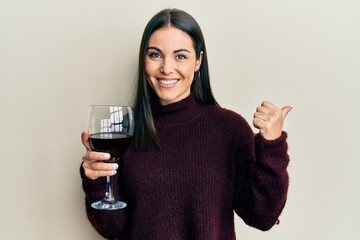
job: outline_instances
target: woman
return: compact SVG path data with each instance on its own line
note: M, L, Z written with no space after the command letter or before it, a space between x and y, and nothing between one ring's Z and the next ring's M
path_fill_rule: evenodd
M276 223L286 201L288 185L287 167L289 160L287 152L286 133L282 131L283 122L291 107L278 108L270 102L263 102L254 115L253 125L261 131L255 136L246 121L236 113L219 107L213 96L210 86L206 47L200 27L190 15L183 11L175 9L165 9L154 16L145 28L140 48L137 92L134 105L136 129L132 146L126 153L120 165L101 162L110 158L107 154L91 151L88 140L89 134L86 129L82 134L82 140L86 150L83 160L81 172L86 199L86 210L90 222L101 235L110 239L173 239L204 239L235 239L234 220L234 212L243 219L246 224L262 230L268 230ZM124 200L129 204L124 210L102 211L92 209L89 203L102 198L105 184L104 176L114 175L116 197Z

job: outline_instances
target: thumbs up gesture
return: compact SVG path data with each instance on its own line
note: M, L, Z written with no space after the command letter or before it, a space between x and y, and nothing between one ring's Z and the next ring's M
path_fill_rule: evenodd
M253 125L260 130L260 134L267 140L274 140L280 137L282 133L283 124L286 117L288 113L292 110L292 106L286 106L280 109L271 102L264 101L261 106L257 107L255 114L254 113Z

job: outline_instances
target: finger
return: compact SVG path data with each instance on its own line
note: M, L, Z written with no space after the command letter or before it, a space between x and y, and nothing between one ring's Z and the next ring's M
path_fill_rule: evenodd
M81 136L82 142L85 147L87 150L91 150L91 147L89 141L89 132L86 128L81 134Z
M260 129L258 130L264 129L265 123L265 121L258 118L254 118L256 119L253 119L253 124L255 128Z
M268 121L269 120L269 116L267 114L260 112L256 112L254 115L254 119L259 119L264 121Z
M286 106L281 109L283 117L284 119L292 109L292 107L290 106Z
M117 172L116 170L104 171L94 171L90 169L84 168L84 172L86 176L90 179L94 180L100 177L110 176L114 176Z
M111 156L110 155L109 153L100 152L92 151L87 151L84 156L85 160L90 161L102 161L109 160Z
M83 163L83 167L94 171L112 171L118 169L119 165L116 163L107 163L100 161L88 161Z
M262 106L267 107L272 109L276 108L274 109L278 108L276 105L268 101L263 101L261 105Z
M257 106L256 112L267 114L270 114L272 111L272 109L268 107L263 106L259 106L258 108Z

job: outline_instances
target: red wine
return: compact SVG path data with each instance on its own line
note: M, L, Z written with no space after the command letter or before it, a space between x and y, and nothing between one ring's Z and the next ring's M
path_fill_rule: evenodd
M124 133L95 133L97 134L92 134L89 136L89 140L91 147L94 151L111 153L110 154L113 159L114 158L121 158L126 151L130 145L132 140L132 136Z

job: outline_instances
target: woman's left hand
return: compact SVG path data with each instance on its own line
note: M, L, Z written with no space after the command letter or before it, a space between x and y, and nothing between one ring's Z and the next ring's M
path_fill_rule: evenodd
M292 110L292 106L286 106L280 109L271 102L264 101L256 110L256 113L254 114L253 125L260 130L260 134L267 140L275 140L281 136L283 127L284 121L288 113Z

